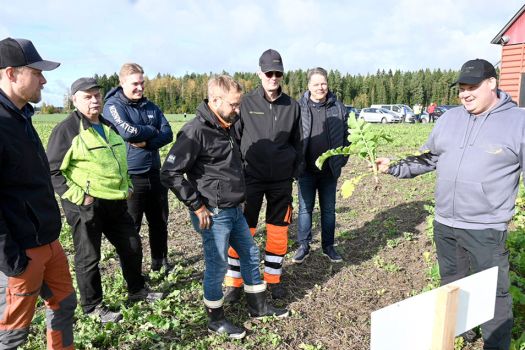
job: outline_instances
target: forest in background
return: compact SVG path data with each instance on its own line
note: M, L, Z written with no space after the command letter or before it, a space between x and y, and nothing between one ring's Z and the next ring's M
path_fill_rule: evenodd
M426 69L413 72L392 71L378 70L375 74L359 75L342 74L336 70L329 71L329 87L343 103L360 108L367 107L373 104L389 104L400 103L412 106L417 103L427 106L432 102L442 105L460 104L457 95L457 88L449 86L457 77L459 72L451 70L434 70ZM212 73L204 74L191 73L180 77L159 73L154 78L145 77L145 96L159 106L165 114L180 113L194 113L198 104L206 97L207 82ZM285 72L282 85L285 92L294 98L298 99L307 87L307 71L302 69ZM233 73L233 77L241 83L246 91L250 91L257 87L260 82L256 73ZM118 74L108 75L98 75L94 76L102 87L103 95L118 84ZM54 113L59 111L53 106L44 103L41 108L41 113ZM73 107L67 94L64 98L64 112L69 112Z

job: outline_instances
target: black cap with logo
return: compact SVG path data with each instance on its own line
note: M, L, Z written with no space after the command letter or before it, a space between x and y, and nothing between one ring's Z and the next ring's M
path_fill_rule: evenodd
M451 86L458 84L470 84L475 85L479 83L484 80L492 77L497 78L496 70L493 65L489 62L483 59L474 59L466 62L462 67L458 78Z
M278 52L272 49L268 49L262 54L259 60L259 65L262 72L264 73L272 71L284 72L284 69L281 56Z

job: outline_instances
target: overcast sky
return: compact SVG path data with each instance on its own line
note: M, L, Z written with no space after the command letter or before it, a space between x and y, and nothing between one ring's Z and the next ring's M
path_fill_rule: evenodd
M317 66L352 74L375 73L378 69L411 71L425 68L458 69L464 61L474 58L485 58L495 64L500 61L501 47L489 43L525 3L518 0L400 0L396 1L378 0L345 1L341 0L131 0L94 0L80 1L52 0L0 0L0 37L26 38L32 40L43 58L63 63L57 70L45 74L48 81L43 92L43 101L60 106L71 84L77 77L116 73L124 62L135 62L141 64L150 78L161 72L179 76L190 73L257 71L259 55L269 47L281 52L286 70L311 68Z

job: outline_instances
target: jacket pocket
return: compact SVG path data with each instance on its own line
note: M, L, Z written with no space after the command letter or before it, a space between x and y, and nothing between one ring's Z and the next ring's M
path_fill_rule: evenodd
M435 195L435 199L436 203L435 208L437 214L443 217L450 218L453 216L453 200L454 186L454 182L450 180L444 180L438 179L436 183Z
M35 232L39 232L40 226L40 222L36 214L31 205L27 202L25 202L25 205L26 213L29 219L32 223L35 229Z
M454 203L454 215L459 219L469 222L483 222L483 218L494 211L494 206L492 205L483 189L482 184L478 182L458 181L456 183Z

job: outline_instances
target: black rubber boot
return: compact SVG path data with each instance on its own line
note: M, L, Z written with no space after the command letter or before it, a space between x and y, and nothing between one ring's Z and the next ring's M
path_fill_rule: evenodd
M225 318L224 313L223 307L213 308L206 306L206 309L208 317L208 330L211 332L221 334L226 333L230 338L237 339L241 339L245 337L246 333L244 329L236 326L231 323Z
M225 290L224 297L224 302L228 304L231 304L239 302L241 297L242 288L240 287L227 286Z
M245 285L245 295L248 307L248 310L251 317L260 318L267 316L273 316L281 318L287 317L289 315L289 311L287 309L283 309L277 308L268 303L266 299L266 285L255 286L251 286Z

